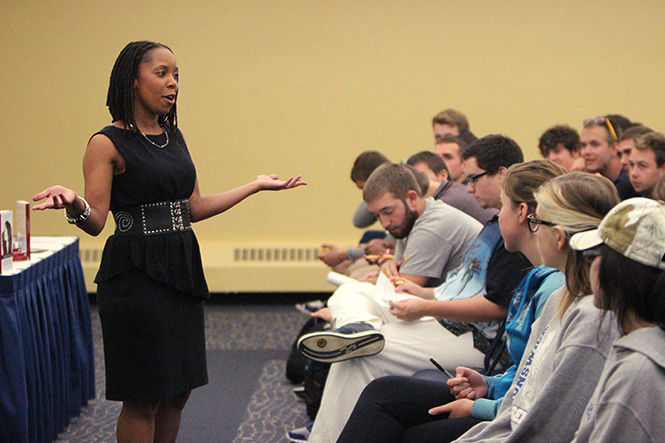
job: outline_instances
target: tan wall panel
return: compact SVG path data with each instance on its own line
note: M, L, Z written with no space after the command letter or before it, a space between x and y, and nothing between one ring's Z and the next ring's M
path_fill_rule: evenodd
M379 149L396 161L432 145L430 117L447 106L466 111L476 135L499 132L514 136L531 159L537 157L536 142L543 130L558 122L579 127L583 118L617 111L662 131L665 127L662 111L665 3L656 1L533 2L457 1L237 1L141 2L122 0L110 3L41 0L37 1L2 1L0 20L0 143L2 168L0 208L12 208L15 199L26 199L49 184L61 183L82 191L81 159L88 137L111 119L104 105L108 79L114 58L128 41L147 38L171 45L181 67L180 124L195 159L203 192L217 192L245 182L262 172L303 173L311 186L286 193L268 193L255 196L228 213L195 226L201 240L316 242L326 240L353 242L360 233L348 223L360 196L348 177L353 158L364 149ZM33 216L33 232L38 235L70 235L75 232L57 212Z

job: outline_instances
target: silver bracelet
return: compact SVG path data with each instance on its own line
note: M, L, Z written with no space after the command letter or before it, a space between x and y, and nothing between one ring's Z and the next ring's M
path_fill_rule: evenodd
M83 197L77 196L82 200L84 204L84 208L81 214L76 218L69 216L66 209L64 211L64 216L68 223L73 224L79 224L85 222L88 218L90 214L90 207L87 201Z

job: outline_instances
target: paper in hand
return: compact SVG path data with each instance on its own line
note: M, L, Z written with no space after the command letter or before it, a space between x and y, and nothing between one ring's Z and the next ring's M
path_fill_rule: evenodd
M383 272L380 272L376 283L375 300L380 306L389 307L389 301L397 301L416 297L410 294L404 292L400 293L395 292L395 288L393 284Z

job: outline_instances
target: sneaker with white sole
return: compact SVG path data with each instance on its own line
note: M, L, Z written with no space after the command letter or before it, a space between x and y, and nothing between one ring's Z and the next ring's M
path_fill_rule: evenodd
M311 433L314 422L312 421L302 428L298 428L287 432L287 438L289 442L307 442Z
M311 359L316 361L333 363L359 357L375 355L382 351L385 344L385 340L382 334L367 323L351 323L334 330L313 332L303 335L298 341L298 348L302 354Z

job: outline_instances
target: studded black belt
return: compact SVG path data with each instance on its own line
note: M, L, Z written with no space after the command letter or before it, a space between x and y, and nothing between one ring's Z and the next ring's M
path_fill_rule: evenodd
M166 201L154 203L150 203L127 207L114 211L114 217L116 225L115 234L130 234L155 235L182 231L191 230L191 225L189 209L189 201L186 199L174 201Z

